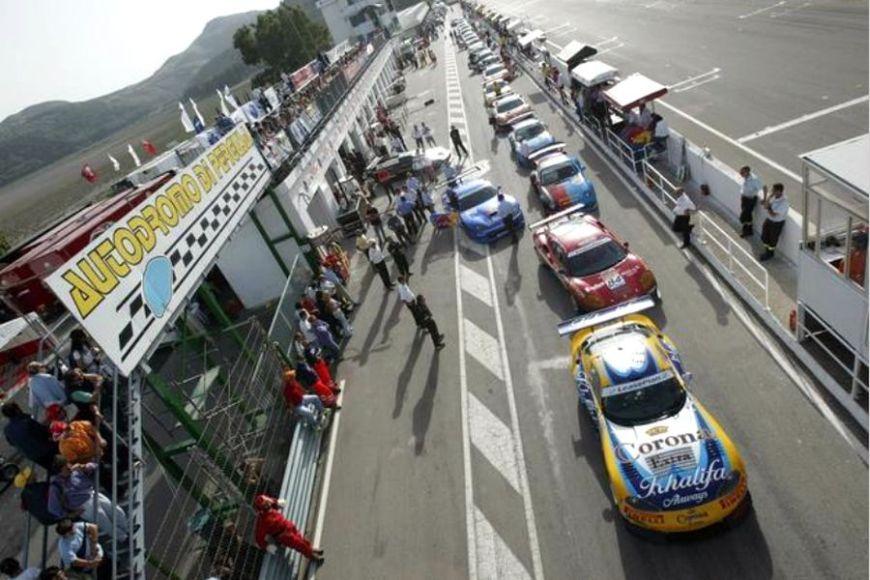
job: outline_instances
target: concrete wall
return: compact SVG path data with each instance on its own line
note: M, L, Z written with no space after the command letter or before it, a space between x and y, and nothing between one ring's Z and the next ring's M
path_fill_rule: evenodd
M710 190L710 197L705 200L716 206L716 211L735 225L739 225L740 189L742 180L736 170L713 158L706 158L703 149L691 142L687 142L686 157L690 175L690 183L694 188L706 183ZM798 263L802 231L802 218L798 212L791 208L777 248L777 254L796 264ZM683 137L671 129L668 147L669 164L674 168L680 164ZM766 214L759 204L755 208L754 221L755 232L760 236L761 230ZM790 194L797 198L801 192L788 189L788 183L786 189L786 197ZM765 183L769 187L772 183Z
M282 293L286 277L250 218L246 217L244 224L236 231L229 243L221 250L217 263L225 277L245 308L255 308L277 298Z

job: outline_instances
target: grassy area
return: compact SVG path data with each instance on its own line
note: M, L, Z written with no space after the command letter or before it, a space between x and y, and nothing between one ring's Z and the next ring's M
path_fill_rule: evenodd
M51 223L95 200L106 197L111 184L136 168L127 150L127 143L132 144L143 164L150 158L142 149L141 142L146 139L153 143L161 153L190 136L183 129L177 104L173 103L88 148L61 159L41 170L18 180L0 189L0 232L4 232L10 244L14 245L30 237ZM219 108L218 94L214 93L196 103L207 123L211 122ZM97 173L99 180L96 184L87 183L80 175L81 166L87 162ZM232 92L240 102L250 89L250 81L234 86ZM112 154L121 164L121 172L115 172L106 154ZM189 113L193 115L189 103L185 103Z

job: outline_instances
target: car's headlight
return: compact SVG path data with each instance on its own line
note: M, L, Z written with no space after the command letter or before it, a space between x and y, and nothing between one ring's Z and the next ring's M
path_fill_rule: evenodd
M655 285L656 281L654 274L649 270L645 270L641 275L639 279L640 285L643 290L648 290Z
M737 486L741 480L742 474L740 471L735 469L727 476L719 491L720 491L719 496L722 497L727 495L733 491Z

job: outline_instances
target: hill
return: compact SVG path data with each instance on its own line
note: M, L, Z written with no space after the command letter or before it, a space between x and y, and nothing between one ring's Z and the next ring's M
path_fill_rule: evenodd
M169 58L154 74L142 81L109 94L83 102L49 101L32 106L4 120L0 125L0 187L74 152L87 147L143 117L175 103L183 97L213 94L215 89L226 84L232 85L256 72L257 68L244 65L238 52L232 48L233 34L237 28L255 22L258 12L254 11L212 19L186 50Z

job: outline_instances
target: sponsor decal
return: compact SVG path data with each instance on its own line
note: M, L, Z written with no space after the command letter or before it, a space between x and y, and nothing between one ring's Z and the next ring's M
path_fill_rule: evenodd
M639 484L640 498L645 499L654 496L662 496L685 490L696 492L706 491L711 485L726 480L728 472L721 460L717 458L711 462L707 468L698 468L692 474L682 475L669 474L665 477L656 477L642 479Z
M641 512L636 510L624 503L622 507L623 513L628 519L641 523L654 525L657 524L664 524L664 514Z
M605 283L608 289L614 290L623 286L626 284L625 279L617 272L613 272L612 274L605 278Z
M676 466L680 468L695 467L695 458L694 454L690 448L682 448L676 450L651 456L646 459L647 464L652 471L656 473L667 470L668 466Z
M609 397L621 395L653 386L674 377L673 371L667 370L640 379L604 388L601 393L601 397Z
M674 496L667 498L662 501L662 506L666 509L687 504L698 505L704 502L709 497L709 492L704 491L696 493L684 495L676 494Z
M677 522L684 525L689 525L705 519L709 516L707 512L699 512L695 513L682 514L677 517Z
M644 442L637 446L638 452L642 455L647 455L653 452L660 451L682 445L686 445L715 438L714 433L705 429L700 429L694 433L685 433L677 435L668 435L664 437ZM632 444L625 444L633 446Z
M651 437L665 433L669 430L667 425L656 426L651 428L646 431L646 434Z
M719 505L723 510L727 510L740 502L743 498L747 489L747 483L746 478L743 478L738 485L737 488L728 495L719 499Z

